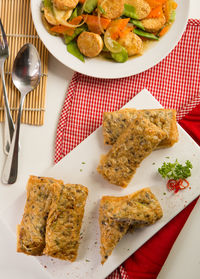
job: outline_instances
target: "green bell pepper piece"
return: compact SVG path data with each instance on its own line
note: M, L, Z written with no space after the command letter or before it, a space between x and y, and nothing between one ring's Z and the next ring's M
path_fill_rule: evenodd
M127 51L123 46L122 49L120 52L116 53L111 53L111 57L117 62L122 63L126 61L127 61L128 57L128 55Z
M76 41L72 41L67 45L67 49L69 53L70 53L77 58L83 62L85 61L84 58L83 54L81 53L77 45Z
M151 33L146 32L139 29L134 29L133 32L138 35L149 39L155 40L159 40L159 38L153 34Z
M141 21L133 19L130 19L130 21L128 21L140 29L144 31L145 31L145 29L142 23L141 22Z
M133 18L134 19L138 19L138 18L135 7L131 5L127 4L124 4L124 8L123 15L127 17Z
M83 6L83 10L87 13L91 13L97 6L97 4L98 0L86 0L86 1Z

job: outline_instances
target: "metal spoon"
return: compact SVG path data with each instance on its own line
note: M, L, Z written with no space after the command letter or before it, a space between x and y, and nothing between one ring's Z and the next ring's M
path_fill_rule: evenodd
M12 80L17 89L21 92L21 97L16 126L9 152L8 156L6 159L5 165L3 170L2 179L3 184L12 184L16 182L18 171L18 161L19 141L20 125L21 121L21 117L23 106L24 101L27 94L35 88L38 84L40 80L41 74L41 64L39 55L35 47L31 44L25 44L20 50L17 55L14 62L12 73Z

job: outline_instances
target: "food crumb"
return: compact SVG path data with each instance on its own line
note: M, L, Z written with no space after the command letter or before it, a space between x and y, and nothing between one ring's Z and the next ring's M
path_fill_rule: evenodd
M155 165L155 162L153 162L152 165Z
M97 244L97 241L95 241L94 244Z
M166 195L165 191L163 194L164 195Z
M167 159L170 159L170 157L168 156L164 157Z
M83 164L87 164L84 162L80 163Z
M45 266L44 264L44 268L47 268L46 264Z
M86 262L90 262L90 260L86 259Z
M80 169L80 172L84 171L82 170L84 169Z

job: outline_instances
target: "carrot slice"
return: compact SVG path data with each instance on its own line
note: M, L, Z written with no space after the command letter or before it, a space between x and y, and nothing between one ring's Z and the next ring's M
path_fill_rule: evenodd
M160 37L166 34L168 31L170 27L169 25L168 25L164 27L159 34Z
M74 32L75 27L71 27L60 25L55 25L57 26L53 26L50 30L53 32L55 32L59 34L66 34L70 36L72 36ZM78 25L81 21L83 18L82 16L78 16L74 18L70 21L69 20L69 24Z
M162 5L158 6L157 7L152 9L150 13L147 17L148 18L158 18L162 16L163 16L163 12Z
M84 4L86 0L79 0L79 3Z
M167 0L146 0L150 6L151 8L155 8L156 7L164 4Z
M99 25L98 16L90 15L83 15L84 18L86 18L86 23L88 26L89 31L99 34L101 34L102 33ZM100 17L100 22L103 29L106 30L111 21L111 20L106 18Z
M109 27L111 31L111 38L114 40L118 39L123 31L127 25L130 19L131 18L126 18L122 19L119 19L112 21L110 25L109 26Z

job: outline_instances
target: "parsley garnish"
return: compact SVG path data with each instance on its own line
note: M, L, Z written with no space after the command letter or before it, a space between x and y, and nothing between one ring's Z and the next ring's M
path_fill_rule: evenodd
M191 162L188 159L185 163L185 165L181 165L176 158L176 161L173 163L168 163L164 162L161 168L158 168L158 172L160 173L163 178L173 179L176 180L181 179L185 179L190 176L191 176L191 172L192 166Z

